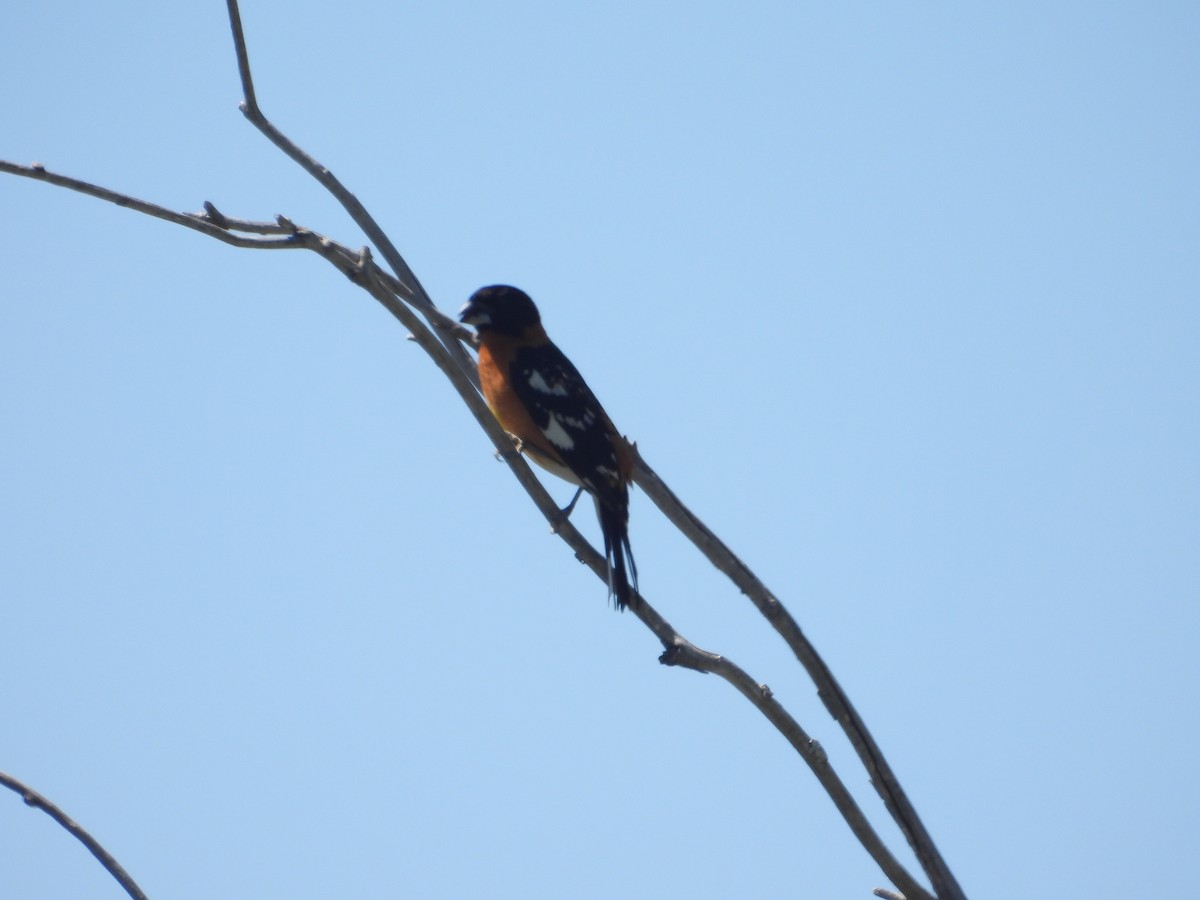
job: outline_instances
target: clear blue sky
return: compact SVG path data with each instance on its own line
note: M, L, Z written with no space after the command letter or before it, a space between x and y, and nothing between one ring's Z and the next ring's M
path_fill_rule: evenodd
M383 223L440 305L453 312L478 285L507 280L532 292L551 331L652 465L787 603L850 692L971 898L1164 897L1189 889L1200 827L1197 708L1200 661L1200 8L1194 4L368 3L354 5L255 3L245 14L261 102L278 124L342 177ZM658 666L656 641L633 619L605 608L604 587L554 539L444 380L388 315L315 257L242 251L60 189L0 177L0 766L46 793L102 839L154 897L860 898L885 882L786 743L724 682ZM0 30L0 152L185 210L211 200L230 215L266 219L279 212L355 247L363 241L334 203L244 121L223 3L19 3ZM637 495L631 531L646 595L688 638L732 658L769 685L825 748L886 836L899 840L808 681L744 600ZM0 895L25 900L122 896L84 851L42 816L0 796Z

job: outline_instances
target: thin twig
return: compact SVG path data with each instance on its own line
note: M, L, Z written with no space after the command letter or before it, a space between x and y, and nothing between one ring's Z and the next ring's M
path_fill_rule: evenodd
M193 229L230 245L260 249L294 249L298 244L287 238L270 241L242 237L225 230L210 221L205 213L182 213L140 200L124 194L67 176L52 173L38 162L26 166L0 159L0 171L45 182L86 194L129 209Z
M233 246L252 249L310 250L320 255L353 280L361 276L360 254L310 229L299 227L283 216L272 222L255 221L228 217L206 200L203 213L180 212L75 178L52 172L39 163L23 165L0 159L0 171L70 189L152 217L180 225ZM412 295L398 279L375 266L373 273L393 295L412 300ZM445 330L469 345L475 337L471 331L454 320L435 310ZM249 234L276 237L244 237Z
M40 794L17 779L0 771L0 784L20 795L26 805L43 811L68 832L81 842L134 900L149 900L144 893L128 873L117 861L91 834L63 812L60 808Z

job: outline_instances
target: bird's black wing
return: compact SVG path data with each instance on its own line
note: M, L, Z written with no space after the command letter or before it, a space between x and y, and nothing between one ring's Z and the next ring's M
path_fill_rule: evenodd
M510 383L542 434L583 486L603 501L613 502L623 486L614 442L621 438L611 432L611 425L598 401L572 363L552 342L539 345L522 347L511 362Z

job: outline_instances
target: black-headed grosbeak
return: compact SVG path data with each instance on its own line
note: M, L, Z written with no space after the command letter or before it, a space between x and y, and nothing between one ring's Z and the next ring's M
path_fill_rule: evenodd
M545 469L589 492L594 498L605 547L610 595L621 610L636 600L637 574L628 536L629 485L634 463L632 448L617 430L576 368L548 338L534 302L522 290L506 285L494 285L478 289L460 311L459 320L476 328L480 341L478 365L481 390L500 424L520 441L522 451ZM575 500L563 512L569 513Z

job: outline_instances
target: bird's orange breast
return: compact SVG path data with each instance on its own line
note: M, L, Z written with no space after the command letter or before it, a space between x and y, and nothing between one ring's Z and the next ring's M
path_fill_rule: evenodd
M478 355L478 364L481 389L486 401L503 428L553 461L562 465L559 455L533 420L526 407L512 386L508 376L516 353L516 347L509 342L496 342L483 340Z

